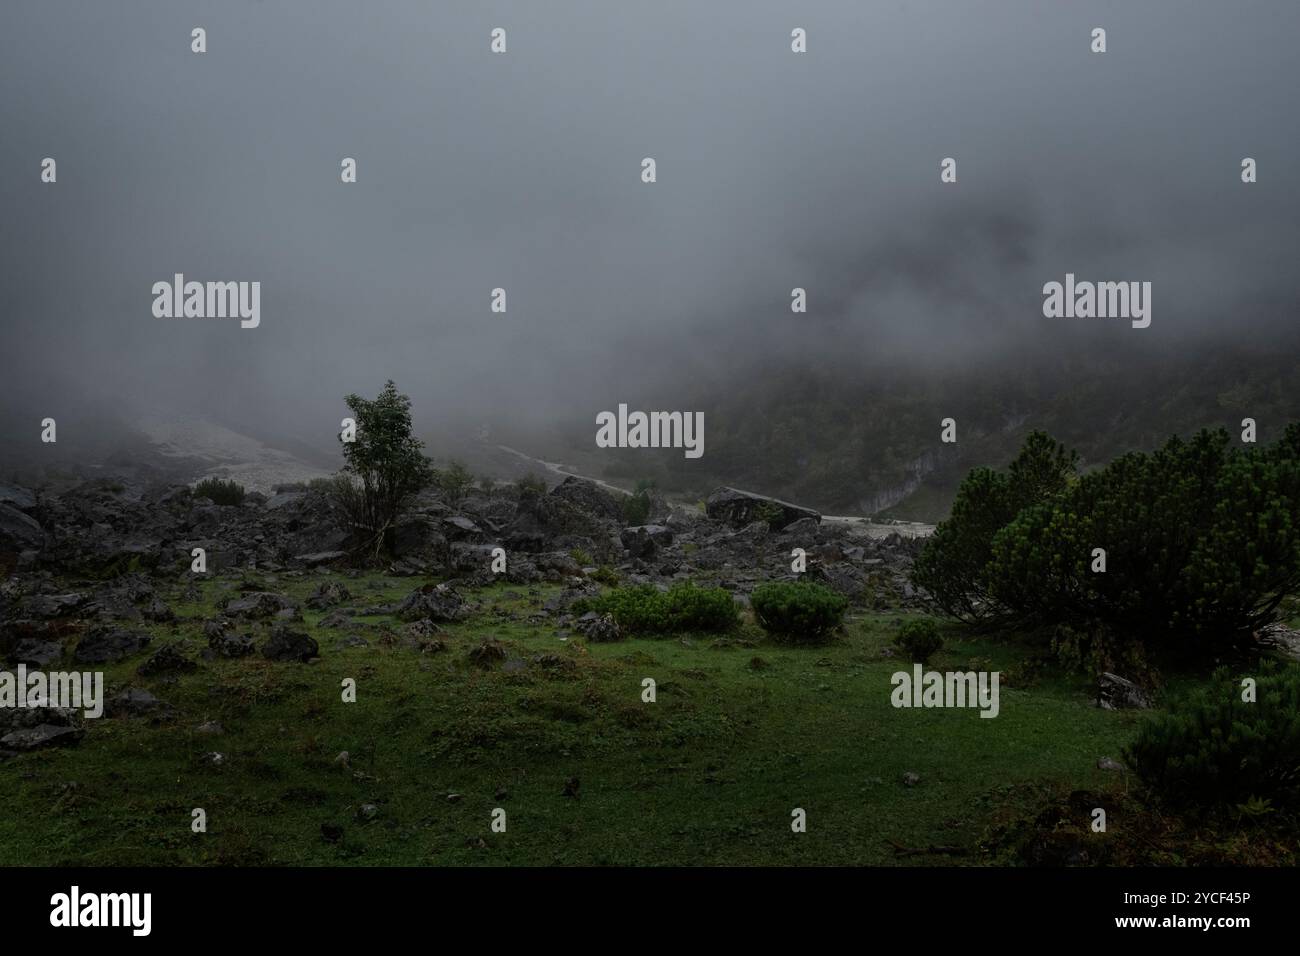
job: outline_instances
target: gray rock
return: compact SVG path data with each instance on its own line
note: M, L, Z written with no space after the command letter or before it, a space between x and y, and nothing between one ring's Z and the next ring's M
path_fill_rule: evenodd
M593 612L586 612L574 622L574 629L588 639L594 642L608 642L620 640L623 635L619 626L612 615Z
M713 492L706 502L706 512L709 517L737 528L743 527L759 520L765 520L773 530L781 530L802 519L810 519L815 523L820 523L821 515L817 511L769 497L729 487L721 487Z
M61 642L28 638L19 641L12 652L11 657L14 662L38 666L45 666L63 658L63 648Z
M8 506L22 512L29 513L35 510L36 506L35 494L27 489L12 485L0 484L0 505Z
M34 519L20 510L7 504L0 504L0 552L15 554L30 550L40 550L45 546L46 536L40 524Z
M0 744L7 748L22 752L51 747L73 745L84 736L84 730L77 727L41 724L33 727L15 731L0 738Z
M310 568L331 564L347 558L348 552L341 550L333 550L297 555L293 560Z
M185 656L175 641L163 645L137 668L137 673L143 676L192 672L197 669L197 663Z
M309 609L322 610L336 606L350 600L352 595L341 582L333 581L327 581L320 584L304 603Z
M634 559L649 560L653 559L660 549L671 545L675 537L671 529L661 525L630 526L622 531L620 537L622 543Z
M85 596L79 593L56 594L46 594L31 595L20 602L21 609L26 616L43 620L49 620L72 615L87 602Z
M1153 705L1150 696L1135 683L1110 672L1103 672L1098 679L1098 706L1104 709L1114 710L1125 709L1148 709Z
M261 619L270 618L285 610L294 610L296 607L292 601L285 596L268 592L252 592L227 603L223 611L228 617L247 619Z
M319 644L307 634L294 631L283 625L276 625L269 639L261 647L262 656L269 660L280 662L299 661L304 663L319 655Z
M395 609L396 616L405 621L425 619L438 623L454 621L464 614L464 601L456 591L442 585L426 585L412 592Z
M162 712L168 709L166 704L148 691L140 688L128 687L106 702L106 711L109 716L140 716Z
M482 529L472 520L462 515L454 515L443 518L443 524L449 534L458 537L469 535L474 536L483 534Z
M221 619L205 622L204 633L208 642L208 647L220 657L231 659L247 656L254 651L254 637L250 634L238 634L234 632L234 625L230 622Z
M152 639L150 635L110 625L95 627L79 642L73 654L74 660L80 663L102 664L118 662L138 652L148 645Z

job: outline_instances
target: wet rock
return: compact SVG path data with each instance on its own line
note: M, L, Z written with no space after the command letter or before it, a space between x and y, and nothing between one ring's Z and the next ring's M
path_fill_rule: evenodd
M33 518L22 511L7 504L0 504L0 553L9 553L16 554L30 550L38 551L45 546L46 536L40 524Z
M729 487L721 487L712 493L706 502L706 512L709 517L737 528L743 527L757 521L763 521L773 530L781 530L797 521L806 518L820 524L821 516L817 511L765 496Z
M671 529L661 525L643 525L626 528L622 531L620 537L623 546L635 559L652 560L661 549L673 543L674 535Z
M92 629L78 644L73 655L75 662L93 664L116 663L140 651L152 641L151 636L145 633L132 631L112 625L104 625Z
M405 621L424 619L436 622L448 622L455 621L465 613L464 601L456 591L442 585L426 585L414 591L398 605L394 612L396 616Z
M148 691L140 688L128 687L108 700L105 707L106 712L110 717L133 716L141 716L164 713L169 709L165 703Z
M27 489L14 485L0 484L0 505L7 506L22 512L30 514L35 511L37 503L34 493Z
M309 609L322 610L336 606L351 600L352 595L342 583L334 581L328 581L320 584L304 603Z
M592 642L608 642L620 640L623 636L621 629L611 614L599 614L595 612L586 612L573 623L573 629Z
M341 610L334 610L320 619L317 623L317 627L330 628L343 628L352 626L352 613Z
M193 672L197 669L197 663L185 656L177 642L172 642L163 645L137 669L137 673L142 676L154 676L164 674L173 674Z
M223 620L207 621L204 626L204 633L210 649L218 656L230 659L245 657L254 651L254 639L252 634L238 634L234 632L234 624Z
M23 616L40 620L50 620L73 615L86 601L86 597L79 593L69 593L65 594L42 594L30 595L18 603Z
M1149 709L1152 705L1151 698L1143 689L1133 682L1113 673L1103 672L1098 679L1098 706L1104 709L1114 710L1125 709Z
M84 730L78 727L41 724L34 727L14 731L0 738L0 746L16 751L23 752L51 747L72 745L78 742L84 735Z
M319 644L307 634L294 631L287 626L277 625L269 638L263 645L261 649L262 656L269 660L281 662L297 661L306 662L319 655Z
M270 592L254 592L229 601L222 611L228 617L252 620L271 618L283 611L296 611L296 606L288 597Z
M454 539L476 538L483 536L483 530L472 520L462 515L453 515L444 518L442 523L447 536Z
M572 476L567 477L549 493L548 497L565 502L587 513L598 517L620 522L623 517L623 508L621 500L612 493L588 480Z
M22 663L31 666L43 667L61 659L63 655L63 647L61 642L27 638L19 641L14 648L10 656L14 663Z
M341 550L331 550L298 555L294 557L295 562L301 563L310 569L340 562L348 557L348 552Z
M163 623L175 620L175 615L171 608L159 598L153 597L141 609L141 614L145 620L156 623Z

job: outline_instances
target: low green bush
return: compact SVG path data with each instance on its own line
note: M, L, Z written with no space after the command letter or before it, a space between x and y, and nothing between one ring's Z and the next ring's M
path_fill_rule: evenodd
M907 621L901 627L892 642L903 651L913 663L926 664L932 656L942 648L943 640L934 621L922 618Z
M664 593L650 585L617 588L594 598L586 598L574 603L572 610L578 614L593 611L612 614L619 626L630 633L649 634L669 634L694 631L703 632L724 632L735 626L738 618L736 606L729 592L720 588L703 588L689 582L676 585Z
M245 487L232 480L224 480L216 478L209 478L197 483L193 493L195 497L207 497L217 505L236 506L242 504L246 494Z
M1300 666L1265 666L1256 675L1255 702L1244 701L1242 681L1232 678L1226 668L1217 669L1209 683L1172 700L1167 711L1147 716L1123 756L1144 785L1162 802L1176 806L1196 805L1210 810L1268 803L1278 810L1300 809Z
M756 587L751 596L751 606L760 625L775 637L797 643L817 643L825 641L841 623L848 606L848 600L833 590L815 582L801 581L797 582L769 582Z

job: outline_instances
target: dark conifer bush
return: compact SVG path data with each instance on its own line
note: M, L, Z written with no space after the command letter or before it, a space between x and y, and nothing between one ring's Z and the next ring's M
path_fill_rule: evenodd
M1276 810L1300 810L1300 666L1293 665L1263 668L1256 676L1255 701L1244 701L1244 686L1224 668L1217 670L1210 682L1173 701L1167 711L1147 716L1124 757L1147 788L1163 802L1176 806L1194 803L1211 809L1267 800Z
M775 637L795 643L818 643L824 641L841 623L848 606L847 599L829 588L811 581L802 580L798 582L769 582L756 587L751 596L751 606L760 625Z

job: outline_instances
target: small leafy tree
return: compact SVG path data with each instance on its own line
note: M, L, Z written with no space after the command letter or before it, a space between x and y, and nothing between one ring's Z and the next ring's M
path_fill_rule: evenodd
M643 478L637 481L634 492L622 501L622 506L624 519L627 525L631 527L644 525L648 519L652 509L652 494L655 488L655 480Z
M342 443L346 464L343 470L348 488L338 487L334 498L345 516L350 530L358 537L361 551L376 557L383 550L391 548L397 519L408 500L429 483L433 474L430 462L423 452L423 443L413 436L409 398L398 391L390 379L373 402L352 393L344 399L357 424L355 441Z
M444 495L453 506L458 506L472 487L474 483L474 477L466 465L458 460L452 459L446 469L435 470L433 474L433 483Z
M526 497L539 497L547 493L547 484L545 479L534 472L529 472L517 481L517 487L521 496Z

